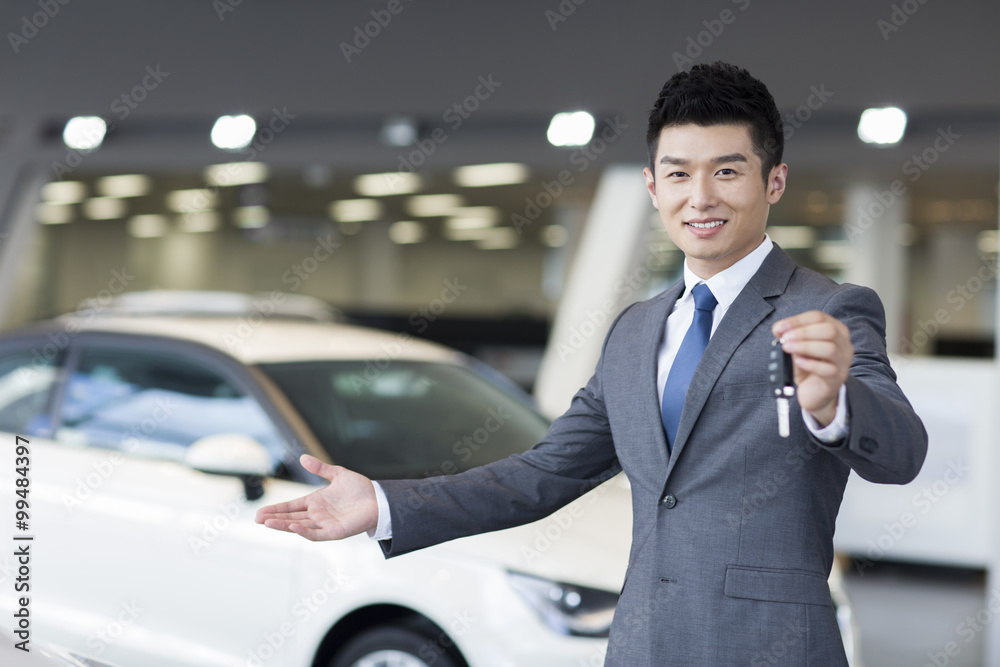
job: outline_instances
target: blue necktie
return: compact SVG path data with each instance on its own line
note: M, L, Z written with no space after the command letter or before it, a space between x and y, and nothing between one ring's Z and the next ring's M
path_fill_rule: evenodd
M672 448L676 435L688 388L711 335L713 319L713 311L718 302L706 284L702 283L693 287L692 292L695 303L695 311L692 323L682 341L668 375L664 388L661 412L667 438L668 450Z

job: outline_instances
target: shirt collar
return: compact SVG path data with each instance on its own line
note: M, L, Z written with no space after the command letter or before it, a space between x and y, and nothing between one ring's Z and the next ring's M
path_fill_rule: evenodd
M725 310L729 307L753 276L759 269L774 245L769 236L765 234L764 240L757 248L728 268L705 280L697 276L689 267L686 258L684 264L684 274L685 290L683 295L677 302L692 298L691 291L694 286L700 283L706 283L720 306Z

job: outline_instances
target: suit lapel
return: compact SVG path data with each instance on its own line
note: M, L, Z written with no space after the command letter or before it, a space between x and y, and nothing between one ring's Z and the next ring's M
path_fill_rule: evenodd
M690 384L666 472L668 478L676 464L715 384L739 345L775 308L765 299L782 294L796 265L776 244L759 269L732 304L710 340Z

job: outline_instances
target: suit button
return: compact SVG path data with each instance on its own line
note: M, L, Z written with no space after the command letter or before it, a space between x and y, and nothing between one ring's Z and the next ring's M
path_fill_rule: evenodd
M676 497L672 494L666 494L661 500L662 504L668 509L672 508L676 505L677 501Z

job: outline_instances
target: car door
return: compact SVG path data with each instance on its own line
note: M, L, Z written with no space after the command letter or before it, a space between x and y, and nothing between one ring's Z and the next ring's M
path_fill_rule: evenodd
M188 447L203 436L235 432L251 436L266 447L278 463L287 443L238 372L196 346L172 345L152 339L82 335L67 359L63 392L53 413L51 442L38 442L36 470L46 522L40 522L38 569L50 574L37 585L37 624L56 641L126 665L240 665L287 618L295 551L252 522L258 502L245 501L243 484L237 477L196 472L183 462Z

